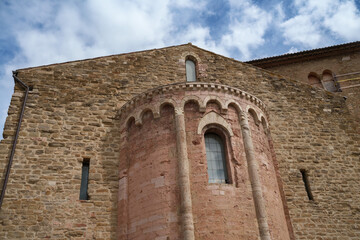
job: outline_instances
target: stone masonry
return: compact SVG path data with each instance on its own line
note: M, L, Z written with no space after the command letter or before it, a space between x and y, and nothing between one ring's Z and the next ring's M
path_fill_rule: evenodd
M260 235L265 239L322 239L357 239L360 234L360 191L358 184L360 177L359 159L360 153L359 126L342 96L281 75L204 50L190 44L18 70L17 77L31 86L4 201L0 213L0 239L182 239L191 239L191 233L197 239L258 239ZM209 113L231 129L236 140L227 145L232 179L230 184L211 184L207 182L206 160L202 135L207 125L198 133L199 123ZM206 91L179 89L161 96L179 101L180 97L193 93L203 100L205 95L218 97L201 104L191 101L183 105L183 115L170 103L154 110L156 97L150 97L146 100L132 101L150 90L186 82L185 59L189 56L196 60L197 83L223 87ZM0 145L0 165L3 174L6 169L24 95L22 89L16 85ZM248 94L250 103L262 102L264 110L257 105L252 109L241 106L246 115L242 118L234 104L226 105L224 88L237 89ZM88 200L79 200L82 161L90 158ZM306 171L314 199L309 201L300 169ZM146 110L132 118L124 119L124 108ZM250 172L257 175L261 188L254 186L250 179ZM259 213L259 203L254 196L261 196L266 215ZM250 155L258 168L250 169L248 160ZM245 134L253 146L244 144ZM149 102L149 109L140 107Z

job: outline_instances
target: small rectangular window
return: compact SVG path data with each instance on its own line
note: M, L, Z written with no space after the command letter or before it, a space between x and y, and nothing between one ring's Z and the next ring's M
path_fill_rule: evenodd
M86 158L83 159L82 168L81 184L80 191L80 200L89 200L88 190L88 186L89 172L90 159Z
M302 173L302 177L305 187L305 191L306 189L307 195L309 200L314 200L313 196L311 191L310 184L307 171L304 169L300 169L301 175Z

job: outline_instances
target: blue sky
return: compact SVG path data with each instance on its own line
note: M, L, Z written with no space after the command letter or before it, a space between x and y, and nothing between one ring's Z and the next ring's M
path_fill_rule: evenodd
M292 1L258 0L154 0L150 1L138 0L85 0L81 1L71 0L0 0L0 139L14 85L11 75L12 70L29 67L120 53L163 47L191 42L195 45L223 55L243 61L333 45L360 40L360 0L296 0Z

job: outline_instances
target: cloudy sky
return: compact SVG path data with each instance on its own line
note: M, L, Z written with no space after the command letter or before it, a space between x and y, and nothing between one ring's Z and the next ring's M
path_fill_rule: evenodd
M22 68L120 53L163 47L191 42L195 45L223 55L243 61L333 45L360 40L360 0L237 0L131 0L0 0L0 140L2 136L2 131L14 84L11 75L12 70Z

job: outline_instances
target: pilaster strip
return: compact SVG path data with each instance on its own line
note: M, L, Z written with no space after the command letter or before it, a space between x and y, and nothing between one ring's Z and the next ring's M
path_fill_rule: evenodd
M182 239L187 240L195 240L193 218L192 209L191 190L190 188L189 165L187 149L184 113L182 107L175 109L175 117L176 135L177 155L179 170L179 174L178 183L180 188L181 202L181 215Z
M250 129L246 113L241 112L239 116L242 133L246 155L247 162L248 166L249 178L250 178L253 196L256 213L259 228L260 236L261 240L271 240L267 219L266 212L265 203L262 192L260 178L258 172L258 166L255 157L253 144L250 133Z

